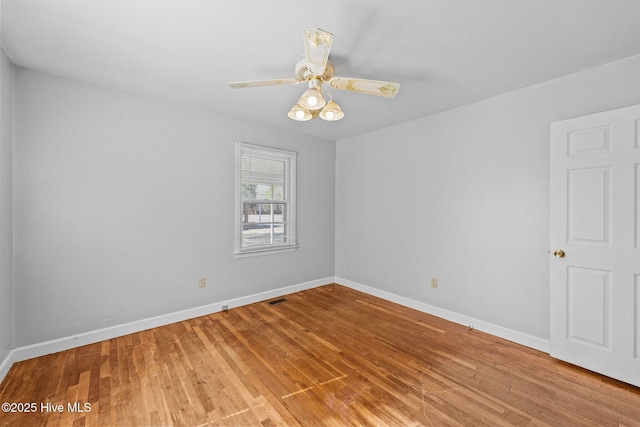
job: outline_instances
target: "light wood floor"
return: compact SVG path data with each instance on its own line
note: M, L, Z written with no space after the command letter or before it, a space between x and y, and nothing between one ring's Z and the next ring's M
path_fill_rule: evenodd
M329 285L285 296L286 301L276 305L258 303L14 364L0 386L0 402L37 403L36 413L0 413L0 426L117 425L128 426L165 425L266 425L422 425L431 426L454 425L538 425L571 426L581 425L640 426L640 389L552 359L543 353L337 285ZM48 412L40 407L47 404L64 406L63 412ZM90 403L90 411L78 412L84 403Z

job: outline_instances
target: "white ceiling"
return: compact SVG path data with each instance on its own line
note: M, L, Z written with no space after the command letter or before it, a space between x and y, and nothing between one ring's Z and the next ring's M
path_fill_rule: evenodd
M17 0L1 0L2 44L9 58L18 65L61 76L138 93L198 105L222 113L310 135L337 140L434 113L640 53L640 0L326 0L319 2L282 0ZM230 81L294 77L294 66L303 56L302 27L319 27L334 34L331 56L337 75L401 82L399 93L392 99L334 90L332 96L345 112L344 120L331 123L317 119L309 122L293 122L286 114L305 88L303 84L233 90L226 85Z

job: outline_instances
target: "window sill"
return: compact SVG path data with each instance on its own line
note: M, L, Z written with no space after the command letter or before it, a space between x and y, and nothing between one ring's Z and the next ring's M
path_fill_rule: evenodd
M286 246L265 248L255 249L246 249L239 251L235 251L235 258L242 258L258 256L269 255L283 253L292 252L297 250L297 245L292 246Z

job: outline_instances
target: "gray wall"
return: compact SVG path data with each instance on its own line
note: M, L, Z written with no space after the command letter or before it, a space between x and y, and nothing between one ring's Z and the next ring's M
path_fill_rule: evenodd
M12 272L9 240L2 240L0 357L10 348L11 299L14 307L14 348L336 275L336 276L548 340L548 203L549 124L553 121L640 103L640 57L635 57L369 134L334 142L281 132L198 109L93 86L24 69L14 69L14 149L11 142L9 64L2 58L0 171L2 178L0 232L13 237L15 254ZM241 259L233 258L233 184L234 144L237 140L298 151L298 230L300 249L294 253ZM440 287L431 290L428 278L438 276ZM208 286L199 290L197 281L206 275Z
M11 74L12 66L4 53L0 48L0 366L12 349L13 301L13 246L12 211L13 207L12 196L12 95Z
M16 67L15 86L14 220L15 248L15 343L18 347L310 281L334 276L335 142L286 133L197 109L93 86ZM234 259L234 152L237 140L298 152L298 250L293 253ZM197 279L207 276L207 288L199 289Z
M631 58L379 131L339 141L337 145L336 186L336 276L539 338L549 339L549 128L551 122L596 112L640 103L640 56ZM439 278L438 289L431 289L430 276Z

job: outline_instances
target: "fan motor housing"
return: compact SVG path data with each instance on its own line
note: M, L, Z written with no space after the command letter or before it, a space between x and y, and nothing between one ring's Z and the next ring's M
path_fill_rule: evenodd
M295 70L295 74L298 79L306 81L315 77L319 77L323 81L327 81L334 77L335 70L333 65L331 61L327 61L326 67L322 76L315 76L311 71L305 58L296 64Z

